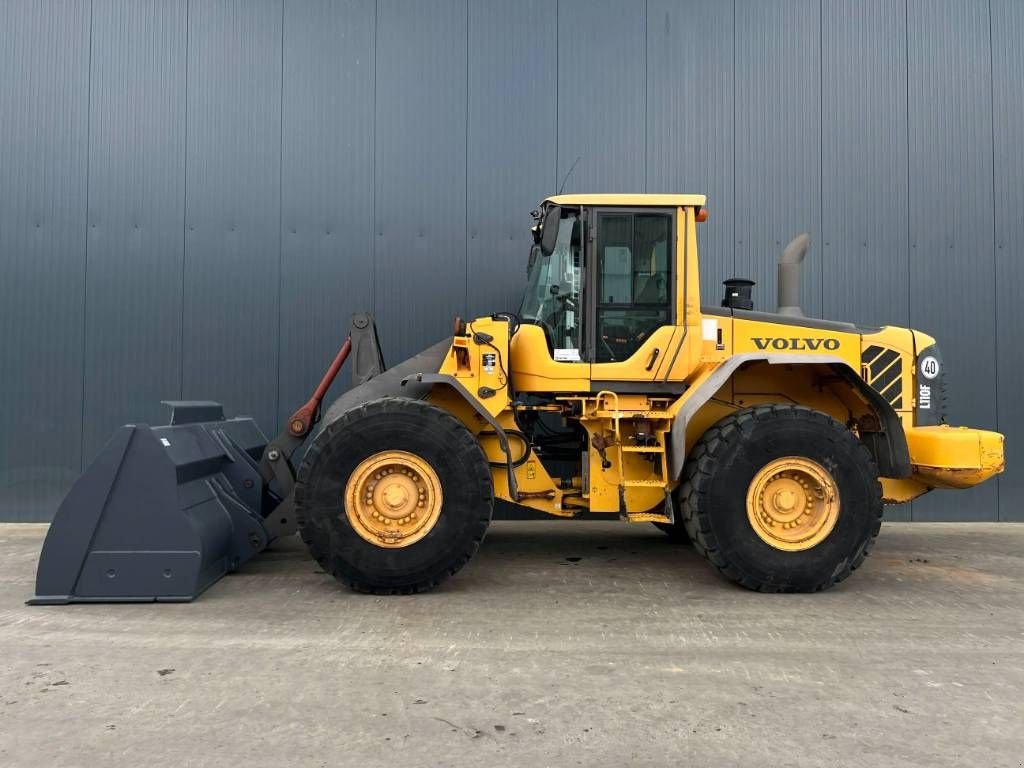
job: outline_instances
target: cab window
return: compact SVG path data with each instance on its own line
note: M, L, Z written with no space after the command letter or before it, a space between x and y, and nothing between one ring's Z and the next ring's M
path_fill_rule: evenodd
M566 211L560 222L555 248L549 256L544 256L536 244L531 255L528 270L527 287L519 315L523 321L539 325L544 329L550 352L557 362L580 362L582 347L580 313L582 285L582 242L581 223L577 211Z
M596 310L596 347L593 355L596 362L612 362L627 360L656 329L670 322L672 246L672 215L667 213L600 212L597 218L597 250L598 264Z

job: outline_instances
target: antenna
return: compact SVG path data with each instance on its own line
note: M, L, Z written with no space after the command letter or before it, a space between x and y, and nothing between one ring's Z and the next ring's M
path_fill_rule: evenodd
M567 182L571 176L577 164L581 158L581 156L577 156L577 157L564 178L560 187L557 194L561 195Z

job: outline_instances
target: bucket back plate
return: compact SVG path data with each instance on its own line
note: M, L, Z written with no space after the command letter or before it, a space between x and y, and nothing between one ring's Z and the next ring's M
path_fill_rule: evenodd
M170 426L128 425L120 428L68 493L57 512L46 537L37 570L36 593L29 603L188 601L266 547L269 537L262 521L263 485L256 466L267 440L251 418L224 419L220 404L209 402L174 402Z

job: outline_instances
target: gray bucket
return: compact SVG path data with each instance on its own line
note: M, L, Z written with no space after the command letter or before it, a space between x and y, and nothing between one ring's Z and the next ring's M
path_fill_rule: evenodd
M63 604L81 602L191 601L220 578L263 550L271 540L263 521L263 511L280 500L267 498L257 465L268 441L251 418L224 419L222 406L212 402L168 402L173 409L170 426L128 425L120 428L72 488L58 510L45 539L38 566L35 595L28 604Z

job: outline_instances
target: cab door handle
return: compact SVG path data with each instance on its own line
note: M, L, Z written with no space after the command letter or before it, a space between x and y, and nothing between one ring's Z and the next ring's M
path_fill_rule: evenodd
M652 353L648 363L646 367L646 371L651 371L653 368L660 354L660 348L655 348Z

